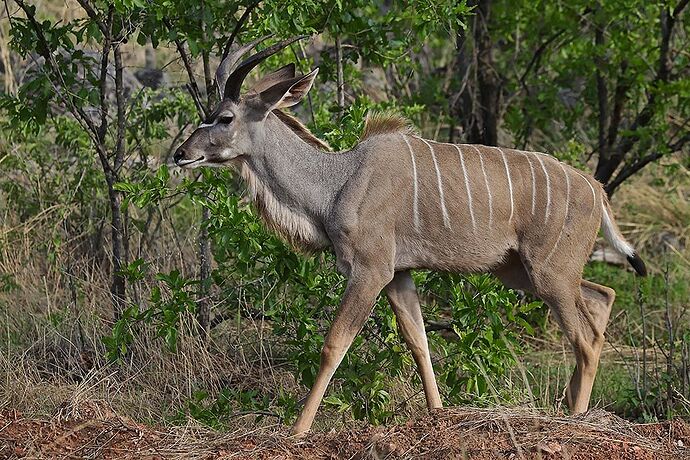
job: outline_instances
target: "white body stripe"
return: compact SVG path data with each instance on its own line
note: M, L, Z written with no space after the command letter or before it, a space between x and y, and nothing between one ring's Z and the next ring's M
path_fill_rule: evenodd
M596 205L596 193L591 183L587 177L583 175L580 171L576 170L575 171L579 176L583 178L586 182L590 188L592 193L593 198L593 202L592 207L590 214L590 218L591 218L595 209Z
M551 197L550 184L550 179L548 173L546 169L543 161L539 155L535 153L535 155L540 164L545 176L547 193L547 200L545 212L545 223L548 222L550 210Z
M418 179L417 172L416 163L413 151L411 146L406 136L402 135L403 138L408 148L410 155L412 165L413 179L413 216L415 228L418 232L420 228L418 205Z
M473 230L476 230L476 222L473 210L472 198L470 186L467 171L465 166L464 159L462 152L459 146L455 144L451 144L457 149L459 155L465 183L467 193L469 210L472 223Z
M568 172L562 162L558 162L559 166L560 166L564 173L566 184L566 192L565 211L564 224L567 219L569 211L570 191L570 180Z
M450 220L445 203L444 194L441 176L440 171L433 146L428 142L424 139L418 138L428 146L431 153L432 158L436 174L441 208L444 224L445 227L450 228Z
M531 204L531 214L534 215L536 207L536 180L534 168L531 161L530 161L529 157L526 152L521 152L528 162L530 169L532 185Z
M477 153L479 157L482 171L486 187L488 196L489 212L489 228L492 228L493 218L493 214L492 201L493 201L487 176L481 152L476 146L470 145Z
M510 197L510 215L508 221L510 223L512 222L512 218L514 213L514 202L513 193L512 182L505 153L502 149L498 147L493 147L500 152L502 157L505 168L509 191Z
M562 237L564 229L566 225L568 217L569 212L570 190L570 182L568 173L563 164L564 163L558 162L559 165L564 173L566 186L566 191L565 208L563 224L559 232L558 236L554 245L549 253L546 257L545 261L548 261L555 251Z

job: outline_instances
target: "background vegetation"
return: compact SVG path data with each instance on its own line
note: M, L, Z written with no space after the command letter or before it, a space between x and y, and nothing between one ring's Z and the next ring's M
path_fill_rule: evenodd
M6 0L0 38L4 90L0 99L0 309L3 324L0 346L0 405L40 414L87 399L103 399L120 413L159 424L196 420L215 427L292 420L316 374L321 344L344 287L330 254L302 257L262 228L233 171L184 172L168 167L171 152L216 101L212 73L228 45L272 33L276 39L307 33L311 38L270 59L256 74L294 60L302 72L319 65L319 80L308 101L296 109L297 115L338 151L355 145L368 110L394 109L408 116L427 137L454 142L474 142L545 151L594 174L612 195L619 222L648 261L652 275L641 281L623 267L593 261L585 275L618 291L593 403L632 419L647 420L690 414L690 333L687 329L690 201L690 73L688 1L545 2L521 1L268 1L258 2L142 0L39 2ZM572 366L570 353L541 303L505 288L486 275L461 276L416 272L435 364L445 404L524 404L558 411ZM361 419L380 424L408 416L424 407L421 384L384 298L336 374L318 421L326 427Z

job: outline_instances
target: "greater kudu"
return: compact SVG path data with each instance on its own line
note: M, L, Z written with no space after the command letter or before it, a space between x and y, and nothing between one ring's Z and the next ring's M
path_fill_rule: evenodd
M310 250L331 249L337 257L337 269L349 279L340 308L325 340L318 376L292 432L301 434L310 428L327 386L353 340L363 326L380 291L385 290L401 330L417 364L429 409L441 407L416 289L409 270L415 269L493 273L509 287L528 291L546 301L575 351L576 367L567 389L567 402L573 413L586 412L604 338L604 333L615 294L612 289L583 280L581 275L600 227L614 248L626 255L638 274L645 275L644 264L617 228L601 185L593 178L545 154L483 146L444 144L416 136L402 118L370 116L360 143L348 151L332 153L299 123L279 110L297 104L310 89L318 71L295 77L295 65L288 65L262 79L241 98L239 89L247 73L264 58L289 44L289 39L258 53L235 67L246 47L222 62L217 80L225 96L211 116L180 146L173 158L180 167L236 166L240 171L265 222L295 246Z

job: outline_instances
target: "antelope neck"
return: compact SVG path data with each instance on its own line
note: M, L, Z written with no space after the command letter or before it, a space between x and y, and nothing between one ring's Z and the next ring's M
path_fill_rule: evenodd
M284 231L300 239L325 241L324 222L331 211L334 200L338 193L357 167L358 161L353 161L353 152L332 153L320 150L304 141L271 112L264 123L263 150L258 150L243 158L242 172L253 196L268 212L268 218Z

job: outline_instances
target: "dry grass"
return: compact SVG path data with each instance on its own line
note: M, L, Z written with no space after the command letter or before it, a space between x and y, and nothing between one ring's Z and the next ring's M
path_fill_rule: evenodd
M22 223L14 218L3 220L0 226L0 273L9 274L13 287L0 291L0 312L2 326L0 340L0 407L13 409L35 416L52 414L59 406L89 400L102 401L122 415L136 419L165 423L185 412L187 404L198 390L205 390L214 398L223 388L253 388L269 396L282 386L296 394L301 391L290 374L260 354L267 347L257 341L259 324L224 325L216 329L209 344L201 344L194 319L186 318L179 325L178 350L170 352L152 327L141 325L135 332L137 338L123 363L113 364L106 360L102 337L108 335L112 324L107 263L110 257L106 233L100 254L91 254L78 236L62 234L63 242L57 245L52 244L56 220L69 217L71 213L62 211L46 211ZM196 270L196 232L176 229L171 216L165 212L153 245L140 255L151 264L149 277L137 287L144 301L154 283L153 274L177 269L192 277ZM140 247L141 234L133 234L130 248Z
M663 165L654 165L637 177L624 184L614 197L613 204L619 217L619 223L626 234L644 252L653 259L668 250L679 257L690 271L690 171L683 166L680 158L665 159ZM664 170L673 164L675 171L669 175Z
M531 409L511 408L476 409L472 408L438 410L431 415L417 417L405 424L386 427L351 428L337 432L315 433L300 439L291 438L284 427L267 425L256 428L243 428L224 433L208 430L195 424L159 429L138 424L94 402L85 402L77 409L68 406L48 420L27 419L15 412L0 412L0 454L18 454L39 457L66 456L84 458L138 458L199 459L214 458L259 459L275 458L286 459L391 459L414 458L437 459L455 458L474 459L583 459L606 458L611 460L634 459L687 458L690 452L686 447L690 441L690 426L681 422L641 425L635 425L602 411L594 411L579 417L547 416Z
M3 324L0 341L0 407L11 408L32 415L48 415L67 402L78 405L83 400L104 401L120 414L137 419L163 423L182 412L197 390L202 389L215 396L225 387L253 388L269 394L284 385L298 392L293 378L280 368L276 369L268 360L257 359L257 349L266 348L256 344L258 324L243 324L243 331L229 325L217 328L209 345L201 343L194 320L188 317L179 324L178 350L170 352L152 327L141 325L135 332L137 339L122 363L112 364L106 360L102 337L110 333L109 274L94 259L66 245L52 250L55 260L49 261L37 241L51 224L50 218L43 221L34 220L12 228L0 228L0 273L10 273L17 288L0 293L0 312ZM166 220L160 228L161 235L154 252L142 255L152 263L151 273L179 268L191 274L194 270L194 231L183 234L184 240L175 240L180 236ZM150 278L141 288L143 298L154 283ZM179 247L189 248L187 256L180 257Z
M182 326L177 351L173 353L165 348L153 330L142 328L138 331L136 343L123 363L113 364L104 359L105 350L100 344L100 334L108 333L83 320L81 325L69 330L48 325L36 327L37 334L28 333L24 340L35 343L23 350L15 345L5 342L0 358L0 407L14 409L33 416L50 415L63 406L79 407L83 401L101 401L118 413L137 420L164 424L185 418L187 404L200 389L215 397L225 388L254 389L262 394L271 395L281 388L296 393L302 391L286 371L267 362L249 361L230 346L221 347L215 340L207 348L192 331L195 326L190 322ZM90 331L81 338L76 338L86 330Z

